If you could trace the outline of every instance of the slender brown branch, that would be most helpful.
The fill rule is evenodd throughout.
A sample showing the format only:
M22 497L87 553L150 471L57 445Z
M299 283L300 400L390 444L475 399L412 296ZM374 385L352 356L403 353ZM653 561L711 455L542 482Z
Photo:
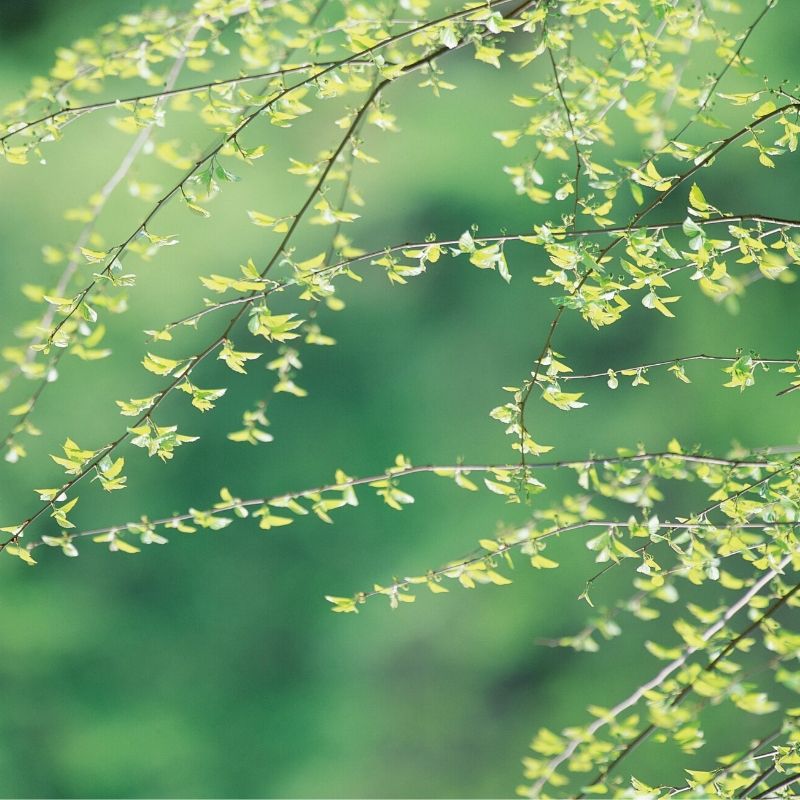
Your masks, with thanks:
M327 67L341 62L321 61L243 75L232 78L220 79L177 89L168 86L161 91L96 102L78 106L65 106L53 112L15 126L11 126L11 130L0 137L0 143L31 128L63 117L84 116L94 112L111 108L119 108L129 105L163 100L173 97L237 85L262 79L280 77ZM349 62L351 66L374 66L374 62L369 60Z
M123 242L111 248L111 255L107 262L94 279L82 289L72 301L69 309L62 318L50 331L46 341L51 342L67 322L76 312L100 279L109 277L112 269L136 238L145 231L152 220L171 199L178 194L199 169L218 155L227 144L236 140L246 127L280 100L312 81L367 57L392 44L447 21L474 14L476 9L472 6L423 23L413 29L388 36L377 43L330 65L314 75L276 93L245 116L231 131L194 163L190 169L161 197L143 220ZM412 72L450 50L444 46L402 68L397 77ZM510 0L488 0L487 5L494 7ZM528 0L520 8L530 5ZM384 85L395 78L385 80Z
M95 456L75 476L60 487L59 494L64 494L97 468L101 460L112 453L131 436L131 430L151 420L154 413L168 396L212 353L222 346L248 307L243 304L218 336L197 354L189 358L186 364L166 387L156 394L153 402L132 426L106 446L95 452ZM344 136L330 157L326 166L269 262L259 275L263 278L275 263L326 180L333 166L358 127L372 102L384 87L399 77L413 72L430 63L440 56L455 49L442 46L402 68L394 77L384 79L372 89L352 120ZM31 524L54 505L51 501L43 504L30 516L22 522L10 539L1 545L0 549L17 540ZM473 8L456 12L419 26L416 31L474 12ZM362 56L410 34L406 33L390 37L356 55ZM508 16L518 14L531 4L531 0L526 0L508 12ZM226 140L230 140L247 122L243 122ZM463 36L457 47L462 46L468 40ZM172 193L180 189L182 183L173 188ZM341 63L355 59L355 55ZM158 204L150 216L158 210ZM263 110L267 104L258 108ZM219 144L217 151L223 146ZM497 0L501 3L507 0Z
M727 356L702 354L677 357L673 359L657 361L638 365L616 368L610 371L617 373L628 373L634 371L643 371L664 366L669 366L696 361L709 361L727 363L736 362L740 356ZM584 380L608 377L608 371L594 373L580 374L562 374L558 376L558 381ZM753 365L794 365L798 363L798 357L790 359L767 359L753 356L752 361Z
M763 9L747 29L739 44L718 74L705 94L704 98L700 105L680 130L672 137L674 141L679 139L700 116L705 111L724 77L733 65L739 59L743 49L751 35L766 15L775 5L774 0L767 0Z
M160 41L164 38L179 34L185 29L198 25L202 26L207 22L222 22L221 30L223 30L235 19L254 10L263 10L280 5L288 0L263 0L255 4L247 2L242 5L226 10L224 17L217 16L212 13L204 12L197 16L190 12L184 15L181 21L164 29L161 37L157 37L155 41ZM51 88L50 94L57 99L61 98L65 89L78 80L87 78L98 73L106 62L125 57L131 54L141 55L149 50L153 42L145 36L140 40L123 49L104 54L104 60L99 63L85 63L78 67L73 77L54 83ZM15 123L6 124L5 128L13 128Z
M739 57L746 43L750 36L769 10L775 6L774 0L766 0L765 7L749 27L739 45L720 71L706 93L699 107L695 110L676 134L670 137L670 142L676 142L699 120L711 101L722 79ZM648 153L639 163L636 171L641 171L659 155L659 150ZM621 180L617 182L617 187L622 184ZM677 92L672 95L673 102Z
M106 181L94 197L92 205L92 217L85 225L78 236L71 255L53 291L54 295L60 297L64 295L79 265L81 248L88 244L100 217L110 197L129 172L135 161L151 138L156 124L152 123L141 130L110 178ZM58 348L45 369L45 373L29 398L26 410L17 420L0 444L0 449L8 447L13 441L16 433L25 423L32 413L40 397L50 382L50 372L55 369L66 352L66 348ZM185 62L188 49L201 27L199 20L187 33L182 47L169 72L165 85L168 92L177 81ZM28 343L23 363L27 365L34 360L37 346L41 343L44 337L42 333L37 333ZM55 305L49 305L37 326L42 331L48 329L55 317L56 309ZM156 109L162 103L160 99L156 105Z
M678 656L661 669L654 677L642 684L631 694L585 728L585 735L590 737L619 716L622 712L634 706L651 690L659 686L673 673L684 665L693 653L700 648L695 645L687 645ZM704 642L708 642L735 616L772 580L791 562L793 555L789 554L781 560L776 568L764 572L758 580L733 603L727 608L719 620L708 627L699 637ZM531 787L529 797L539 797L544 787L560 765L571 758L582 741L582 737L572 737L562 751L548 762L541 777Z
M580 196L581 153L578 141L578 137L573 122L573 115L569 105L564 95L561 80L559 76L558 66L553 55L551 47L547 47L546 50L548 54L558 94L562 104L568 125L575 156L574 196L573 219L572 227L577 227Z
M333 264L308 272L304 277L313 277L331 274L348 267L384 255L435 245L442 247L455 246L460 242L456 239L429 241L410 241L373 250L357 256L341 260ZM298 284L298 279L294 278L282 282L278 282L261 292L245 295L208 305L201 310L167 324L166 330L197 321L203 317L220 309L244 303L248 304L259 298ZM800 228L800 220L783 219L756 214L724 215L715 219L699 220L697 224L708 225L752 221L750 222L776 224L788 228ZM561 237L567 238L612 235L619 232L630 230L626 225L606 229L599 228L576 231L569 229L556 229L551 231L557 239ZM520 233L476 238L476 244L480 246L497 243L503 244L528 240L533 234L529 233ZM684 223L675 221L643 226L631 230L658 232L664 230L680 228Z
M753 796L754 800L758 800L760 798L776 796L780 790L788 787L800 780L800 773L794 773L789 775L777 783L765 789L761 792Z
M721 152L755 127L766 122L790 109L800 109L800 103L788 103L781 107L776 108L760 116L753 122L741 128L722 140L709 152L701 158L696 160L693 166L681 175L666 189L658 194L646 207L635 213L627 229L628 235L640 221L665 201L677 188L683 184L699 170L711 162ZM532 390L539 376L542 362L551 348L554 334L567 306L560 305L549 327L545 341L537 360L535 368L520 401L520 444L527 433L525 421L525 411ZM594 268L589 268L569 292L570 296L575 296L595 272ZM626 239L626 234L617 237L601 251L596 262L601 263L611 250ZM525 463L524 447L521 447L521 463Z
M311 495L360 486L391 478L401 478L416 474L446 472L467 474L471 472L501 472L512 473L520 471L517 464L457 464L447 465L423 465L391 470L361 478L352 478L343 482L333 483L289 493L284 493L268 497L261 497L238 501L230 506L218 505L204 513L229 510L239 507L250 507L268 504L273 500L288 499L297 499ZM622 463L637 463L661 460L728 467L732 469L759 469L771 466L770 461L743 460L667 452L655 452L627 456L593 457L587 459L538 462L527 467L528 471L584 468L593 465L602 465ZM127 523L71 534L72 538L90 536L126 529ZM191 519L192 513L186 513L155 520L151 524L159 526ZM28 545L29 550L40 545L41 539Z
M699 673L680 690L669 702L670 707L676 707L688 696L703 674L707 674L713 671L720 662L724 658L736 648L738 644L756 630L786 604L800 589L800 582L767 608L761 615L734 637L728 641L712 660L707 663ZM642 744L657 730L658 726L652 722L640 732L635 738L628 742L610 763L606 765L588 785L594 785L604 782L613 770L629 755ZM763 778L759 778L749 787L743 791L742 795L746 796L749 791L760 783ZM585 793L581 792L576 796L577 800L585 797Z

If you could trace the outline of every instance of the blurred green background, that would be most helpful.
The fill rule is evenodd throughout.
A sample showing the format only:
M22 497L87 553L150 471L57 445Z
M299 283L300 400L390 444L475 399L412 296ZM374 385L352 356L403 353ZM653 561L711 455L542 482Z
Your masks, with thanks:
M524 521L527 510L423 475L405 482L418 501L399 515L364 491L360 508L340 511L332 527L308 516L278 531L261 532L249 521L220 532L170 536L171 543L128 557L85 542L77 560L42 551L36 570L0 558L2 621L0 628L0 792L4 796L98 796L477 797L513 795L528 740L541 724L555 729L582 721L586 704L611 705L656 668L641 643L659 634L626 620L627 634L593 655L546 648L535 640L577 632L591 611L576 598L594 567L581 538L564 539L547 551L564 569L534 572L520 562L513 585L421 596L395 613L378 600L356 615L332 615L323 594L348 595L396 575L415 574L469 551L499 523ZM378 273L344 289L345 312L321 314L322 330L339 340L336 348L305 348L299 381L309 397L271 396L272 376L259 364L243 379L212 364L199 385L232 385L216 411L201 417L183 396L166 404L158 419L204 437L163 466L128 448L129 490L109 497L85 488L76 519L82 526L108 524L211 505L221 485L243 498L324 484L338 466L355 476L381 471L402 451L415 463L506 460L509 442L487 412L505 400L500 386L519 383L541 343L553 311L547 294L529 281L545 267L535 249L509 250L513 283L448 259L404 287L393 287ZM113 437L121 424L112 400L149 395L159 382L138 365L146 346L141 332L195 309L203 293L197 274L231 273L250 256L263 262L278 238L247 223L245 209L290 213L303 186L284 171L287 154L309 159L330 140L329 118L313 114L285 133L262 124L249 141L268 134L274 149L211 205L212 219L199 221L179 208L167 208L155 228L181 234L182 242L147 265L131 260L140 278L125 316L111 319L112 359L94 364L67 357L60 382L45 394L34 420L46 431L23 464L0 464L0 523L9 524L37 505L31 487L56 485L58 472L47 457L67 435L92 448ZM359 168L355 180L369 204L364 218L347 231L365 248L437 234L456 237L473 222L486 234L524 229L555 214L514 195L501 167L511 159L489 132L512 127L522 115L503 100L512 93L503 74L458 54L448 62L448 78L461 87L438 100L413 88L392 88L387 97L403 131L398 137L369 130L367 150L381 158L381 167ZM796 443L799 396L773 397L782 382L773 374L744 396L724 389L716 367L694 367L687 387L664 373L652 373L650 389L588 387L589 408L567 415L536 406L535 436L565 458L641 443L660 450L672 436L722 452L734 439L747 446ZM21 282L50 282L57 268L41 265L41 245L74 240L78 225L63 220L63 209L79 205L108 178L129 144L100 114L68 127L64 142L46 147L47 165L0 166L0 332L4 337L36 311L17 293ZM673 321L637 307L617 326L596 333L567 317L555 344L576 369L607 368L698 352L731 353L738 345L774 357L790 356L798 346L797 290L760 280L736 317L702 297L684 276L673 285L684 298ZM136 0L0 3L0 100L10 101L51 64L53 50L139 4ZM751 151L735 150L703 178L706 198L736 210L797 216L798 160L784 157L775 172L758 168ZM798 62L788 2L771 15L747 45L760 73L796 79ZM258 397L268 399L274 443L253 448L224 439ZM146 207L122 191L113 199L99 228L111 243L120 239ZM730 718L720 714L711 721L718 742L683 765L704 769L716 753L736 745ZM598 602L629 594L632 569L622 568L598 588ZM179 173L150 157L132 175L169 185ZM637 758L644 779L668 780L678 761L648 764L645 750ZM161 354L192 352L192 336L181 334ZM3 410L24 399L27 386L3 396ZM662 208L663 219L683 216L681 199ZM246 333L238 335L241 349L259 349ZM699 78L708 65L694 62L689 68ZM218 326L214 319L201 326L200 337ZM624 140L619 157L636 155ZM667 508L686 510L678 495Z

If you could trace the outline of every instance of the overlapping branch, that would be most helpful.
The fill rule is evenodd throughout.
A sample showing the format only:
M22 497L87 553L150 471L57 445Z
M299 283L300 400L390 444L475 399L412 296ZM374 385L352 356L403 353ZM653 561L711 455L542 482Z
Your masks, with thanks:
M76 239L74 247L66 265L56 284L54 295L61 296L66 292L80 262L82 248L88 245L107 202L115 190L128 174L136 159L150 140L154 131L154 122L141 130L113 173L93 198L91 219L86 223ZM18 431L23 430L40 397L51 381L51 376L65 353L66 348L59 348L52 357L36 387L25 404L25 411L17 418L13 427L0 441L0 450L10 447ZM165 83L165 92L168 93L177 81L185 62L188 48L200 29L203 21L198 21L186 34L183 47L173 64ZM16 366L7 377L9 382L35 359L37 345L43 340L43 334L37 334L29 342L21 365ZM48 330L55 316L56 310L55 305L48 305L37 326L42 331ZM163 101L161 97L156 105L157 109Z
M397 33L386 37L379 42L343 59L336 61L307 78L277 92L244 116L242 120L214 146L207 150L159 200L125 240L111 248L109 257L94 279L85 286L72 300L69 308L58 322L49 332L46 338L48 343L53 343L62 328L85 302L99 280L110 277L112 271L133 242L142 234L146 233L148 226L166 204L183 189L184 185L205 165L218 156L226 145L236 142L238 136L255 120L287 96L323 76L363 60L384 48L442 23L476 14L475 7L470 7L424 22L410 30ZM402 67L396 68L394 77L385 79L381 88L397 77L408 74L429 63L451 49L443 46L430 54ZM488 6L502 5L510 0L490 0ZM528 0L520 8L530 5Z
M290 225L273 256L259 275L263 279L275 264L326 181L335 163L360 125L372 102L385 87L400 76L410 74L427 65L439 57L465 44L465 37L454 47L441 46L395 71L392 77L384 78L374 86L352 119L338 146L334 149L314 186ZM190 357L174 378L155 397L149 408L138 418L134 424L110 443L94 453L93 457L69 480L59 488L56 496L66 495L72 488L97 469L102 461L116 451L118 447L131 438L133 430L145 424L151 424L153 414L165 399L210 355L221 348L246 310L243 304L217 337L196 354ZM16 528L3 547L16 542L26 529L54 505L51 499L42 505ZM195 167L158 202L145 220L127 240L123 247L130 243L162 206L194 172ZM251 114L219 145L198 165L210 159L250 121L270 104L272 99ZM340 66L354 59L376 51L385 45L410 35L406 32L395 35L340 62ZM455 12L417 27L417 32L447 20L455 19L476 12L472 8ZM80 305L86 295L96 283L97 278L79 294L72 310L58 325L62 326ZM531 2L526 1L507 12L509 17L521 13ZM100 274L107 273L122 251L117 249L113 258ZM284 95L296 87L279 94Z
M619 717L623 712L633 707L650 691L662 685L667 678L686 664L689 658L700 649L700 645L687 645L682 650L679 656L672 660L650 679L639 685L633 692L587 726L584 730L585 736L590 737ZM795 554L789 554L780 561L776 568L767 570L734 602L729 605L719 620L706 628L698 637L706 644L732 619L748 606L751 600L756 596L791 563ZM544 787L559 767L573 755L584 738L577 736L569 740L562 752L552 758L547 764L540 778L532 784L529 797L539 797Z
M725 149L758 126L792 109L800 110L800 103L789 103L767 112L723 139L701 157L695 160L692 166L673 180L667 188L657 194L645 207L634 214L623 234L616 237L601 250L596 260L600 265L613 249L627 240L628 236L643 219L659 206L701 169L712 162ZM531 392L539 377L542 363L551 349L556 330L567 306L560 304L550 324L540 353L536 360L531 379L522 393L519 404L520 430L520 440L528 433L525 418L526 409ZM577 295L586 283L595 274L596 268L590 267L567 293L571 296ZM521 463L525 464L525 447L520 447Z

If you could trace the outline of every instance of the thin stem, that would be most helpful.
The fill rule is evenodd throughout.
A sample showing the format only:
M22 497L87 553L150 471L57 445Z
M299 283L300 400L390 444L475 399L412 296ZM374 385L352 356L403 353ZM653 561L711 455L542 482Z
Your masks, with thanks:
M256 3L247 2L237 7L225 10L224 14L216 17L213 13L205 12L196 17L191 10L181 21L165 29L154 41L160 42L172 36L176 36L187 27L192 27L197 24L205 25L206 22L222 22L220 30L214 32L217 37L236 18L244 14L275 7L286 0L262 0ZM143 56L154 43L145 35L141 40L123 49L103 54L103 60L99 63L85 63L78 67L73 77L52 84L49 94L58 99L63 98L63 92L75 81L86 78L100 71L108 62L133 54Z
M777 783L765 789L761 792L753 796L754 800L758 800L761 798L773 796L782 789L786 788L799 780L800 780L800 773L793 773Z
M482 549L473 555L465 556L446 565L429 571L425 574L432 577L457 573L465 568L533 542L539 542L566 533L595 527L611 529L635 527L643 523L618 520L590 520L554 528L541 532L534 532L530 535L501 545L496 551L490 552ZM731 524L728 520L719 524L707 523L669 522L664 521L653 527L659 530L699 530L712 531L724 529L761 530L772 530L785 528L796 529L798 523L751 523ZM392 582L387 588L394 591L406 588L412 584L413 580L407 578ZM363 601L383 593L379 590L358 593L358 598ZM530 532L530 528L526 526L519 531Z
M753 791L764 781L768 779L776 770L776 767L774 761L766 767L759 773L755 777L741 792L741 797L746 798Z
M457 238L431 241L409 241L370 251L361 255L341 260L333 264L316 269L305 274L305 278L330 274L356 264L384 255L396 253L408 249L414 249L437 245L441 247L456 246L460 243ZM165 326L166 330L182 325L192 323L219 309L244 303L248 304L259 298L300 283L296 277L273 285L254 295L244 295L209 305L203 309L169 323ZM611 235L623 231L645 231L658 232L664 230L681 228L684 223L675 221L641 226L633 229L623 226L581 230L555 229L551 231L556 238L579 238L592 236ZM708 220L699 220L697 224L708 225L751 221L758 223L778 224L787 228L800 228L800 220L781 219L758 214L735 214ZM528 240L534 235L530 233L520 233L475 238L478 246L497 243L501 244Z
M724 503L737 500L745 494L766 484L774 478L784 473L788 470L800 464L800 456L766 476L753 483L747 485L733 493L710 505L694 516L698 519L704 519L711 513L721 508ZM611 564L590 580L590 582L614 567L617 564ZM643 552L647 550L654 543L652 540L639 549Z
M33 127L62 117L83 116L101 110L112 108L119 108L127 104L137 104L153 100L159 101L182 95L231 86L268 78L279 77L336 65L341 62L322 61L306 63L289 67L242 75L232 78L216 80L176 89L169 85L161 91L95 102L79 106L65 106L51 113L21 124L0 137L0 143ZM369 60L349 62L351 66L374 66L374 62Z
M722 69L718 74L706 93L702 102L698 108L673 138L676 142L700 116L704 112L714 95L720 83L729 70L739 58L743 49L751 35L769 11L774 5L774 0L767 0L763 9L747 29L739 44Z
M101 188L94 199L91 219L81 231L76 241L72 254L57 283L53 293L57 297L63 297L79 265L81 249L89 242L107 202L117 187L128 174L136 159L151 138L155 128L155 123L151 123L140 131L129 149L112 175ZM46 367L44 375L29 398L26 411L17 419L14 426L3 439L0 448L8 447L13 441L16 433L30 416L42 394L51 381L50 374L56 367L66 352L66 348L59 348ZM202 26L202 20L198 20L187 34L180 52L172 65L165 84L168 90L176 83L184 65L189 47ZM44 336L40 331L29 341L22 364L27 365L35 359L36 347L44 340ZM54 318L57 306L49 305L37 326L42 331L48 329ZM156 109L163 103L159 99ZM22 368L18 367L16 371L20 372Z
M628 373L634 371L643 371L664 366L669 366L696 361L711 361L727 363L736 362L741 356L726 356L703 354L698 354L632 366L615 368L611 371L617 373ZM608 377L608 371L580 374L561 374L557 376L558 381L584 380ZM751 362L755 365L793 365L798 363L798 358L786 359L766 359L758 357L753 357Z
M669 676L684 665L692 655L701 648L697 645L686 645L681 654L664 667L652 678L639 686L635 691L585 728L583 732L587 738L593 737L600 729L609 724L622 713L637 704L650 691L661 685ZM753 585L728 607L720 619L700 634L700 639L705 643L709 641L735 616L750 603L753 598L791 563L793 555L791 554L783 558L776 568L767 570ZM545 767L543 775L531 786L529 797L539 797L543 789L559 766L570 758L584 739L578 736L571 738L563 750L549 761Z
M697 517L704 518L712 511L721 507L723 503L737 498L750 491L763 485L775 477L800 463L800 458L796 458L788 464L756 482L717 502L703 510ZM557 757L548 763L547 771L531 789L531 796L537 796L559 765L570 756L581 742L576 738L570 741L570 745L574 745L571 752L563 758ZM791 561L791 555L786 558Z
M102 459L110 455L131 436L131 430L145 423L152 423L152 415L168 396L212 353L222 346L248 307L244 304L233 316L219 336L211 342L199 353L189 358L186 364L166 387L157 394L153 402L134 424L109 444L97 451L92 459L71 479L60 488L59 494L64 494L96 469ZM334 164L357 129L373 100L384 87L397 78L415 71L456 48L449 48L443 45L402 68L397 75L383 80L370 91L366 100L354 117L345 135L329 160L319 179L294 219L282 241L260 276L264 277L274 265L322 186ZM0 549L17 540L31 524L54 505L51 501L45 503L19 526L11 538L1 545ZM475 9L471 8L450 14L437 20L422 24L416 31L439 24L444 20L474 13ZM395 35L363 51L359 55L372 52L389 43L410 34ZM530 0L526 1L509 11L508 16L517 15L530 5ZM232 139L247 122L243 122L226 140ZM465 35L457 45L458 48L468 41ZM171 192L182 189L182 180ZM153 215L158 209L158 204L149 216ZM356 55L340 63L345 63L353 59ZM259 107L262 111L269 103ZM169 196L165 195L160 204ZM90 290L88 286L83 295ZM134 234L127 240L132 241ZM497 0L500 4L506 0ZM120 257L117 251L115 258ZM220 144L217 151L224 145Z
M763 754L758 756L754 755L763 747L769 744L781 735L783 727L779 727L755 742L747 751L734 762L726 766L715 771L714 781L718 780L724 777L728 774L739 764L752 758L755 760L773 756L773 753ZM674 797L687 789L673 790L669 796Z
M686 698L703 675L713 671L723 658L733 651L740 642L756 630L786 604L800 589L800 582L779 598L755 620L727 643L707 665L689 682L680 691L669 703L670 708L676 707ZM638 734L635 738L628 742L613 760L601 770L594 780L590 781L588 785L593 785L603 783L610 773L629 755L652 735L658 728L657 724L651 723ZM755 783L743 791L743 797L762 780L758 779ZM576 796L578 800L586 796L583 792Z
M741 52L750 36L769 10L774 6L774 0L767 0L765 7L747 30L739 45L718 74L705 95L700 105L693 113L677 133L670 138L670 143L678 142L690 127L696 123L709 104L721 81L733 64L739 57ZM643 170L660 154L657 150L646 155L637 168L637 172ZM672 97L673 102L677 94L677 90ZM617 187L623 183L621 179L617 183Z
M626 230L628 236L634 227L647 215L660 205L680 186L700 169L708 164L721 152L755 127L793 108L800 109L800 103L789 103L760 116L752 123L745 126L719 142L719 144L703 157L696 160L693 166L681 175L665 190L659 193L646 207L635 214ZM555 332L566 308L566 305L560 305L552 320L530 381L523 393L519 405L520 423L520 442L521 464L525 463L523 440L527 433L525 413L530 394L540 374L541 364L551 347ZM589 268L569 292L570 296L575 296L595 272L595 268ZM601 263L611 250L627 239L625 234L616 238L600 252L596 263Z
M706 507L693 516L698 519L704 519L709 514L720 508L724 503L737 499L747 493L764 485L774 478L779 476L800 463L800 458L795 458L787 464L771 473L765 477L747 485L741 489ZM608 618L613 619L626 609L636 608L647 595L647 591L639 591L614 609ZM759 451L764 454L792 454L799 451L794 445L770 447ZM596 622L587 626L573 637L569 638L584 639L590 636L600 628L601 622ZM590 586L593 582L613 568L617 564L610 564L588 579L586 586ZM652 541L639 548L637 552L645 552L653 543ZM680 567L661 574L680 571Z
M548 54L558 94L562 104L568 125L575 156L574 196L573 219L572 227L577 227L580 195L581 155L578 139L573 122L573 115L564 95L561 80L559 76L558 66L553 55L551 47L547 47L546 50Z
M382 480L402 478L415 474L445 472L468 474L472 472L514 473L519 471L519 464L457 464L423 465L413 466L402 469L392 469L373 475L277 495L244 500L228 505L218 505L204 513L229 510L239 507L261 506L276 500L304 498L311 495L360 486ZM565 460L546 462L537 462L527 467L528 471L587 468L592 465L604 465L622 463L637 463L662 460L728 467L732 469L760 469L772 465L769 461L728 459L710 456L657 452L625 456L595 457L579 460ZM72 534L72 538L90 536L123 529L129 524L124 523ZM185 513L156 520L151 524L159 526L191 519L192 513ZM28 545L29 549L39 546L41 539ZM795 449L800 450L800 445Z
M235 140L247 126L280 100L294 91L327 74L361 60L385 47L447 21L476 13L472 6L421 24L413 29L388 36L379 42L339 61L334 62L314 75L278 92L245 116L239 123L202 157L161 197L143 220L123 242L112 249L113 255L92 281L73 298L70 308L48 335L47 340L51 342L65 324L76 312L100 279L109 277L112 269L136 238L146 230L149 223L174 196L183 190L184 184L203 166L218 155L226 145ZM398 75L384 81L383 85L428 63L449 50L443 46L399 71ZM490 8L510 0L486 0Z

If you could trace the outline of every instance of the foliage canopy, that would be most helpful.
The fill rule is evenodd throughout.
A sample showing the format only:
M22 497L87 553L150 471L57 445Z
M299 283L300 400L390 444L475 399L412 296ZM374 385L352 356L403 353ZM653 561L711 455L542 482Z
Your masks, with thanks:
M303 116L315 116L320 148L272 165L297 177L303 200L294 207L271 193L241 221L262 228L268 256L236 251L218 273L197 276L207 295L201 305L149 331L139 372L116 400L120 420L114 438L77 444L68 429L51 432L62 441L35 492L36 503L4 510L2 551L32 566L49 548L75 558L86 541L129 555L179 534L218 531L251 516L262 531L283 528L311 512L326 524L370 488L394 511L414 502L405 478L421 472L528 507L528 522L480 539L474 552L352 594L327 596L333 611L348 614L382 597L395 609L422 593L509 583L515 561L539 570L557 569L560 538L582 536L600 566L580 595L593 610L586 628L552 644L591 653L622 632L626 616L652 623L660 641L647 641L654 675L609 707L590 705L591 720L557 732L541 727L524 762L523 796L792 796L800 776L797 717L790 695L800 689L800 636L787 625L789 610L798 607L800 447L784 442L715 455L672 438L659 453L625 442L613 454L558 460L540 420L546 408L578 413L600 391L648 385L659 372L689 384L694 370L717 369L731 392L760 391L763 372L777 371L786 404L800 397L800 350L768 358L741 348L718 354L665 352L659 361L576 372L557 341L561 323L570 314L583 321L585 334L626 321L633 306L679 320L681 292L696 291L736 312L756 280L793 283L800 258L800 220L768 213L749 203L745 190L720 198L704 188L709 170L725 171L727 151L742 147L770 172L797 151L800 102L794 87L757 76L746 53L747 39L768 13L792 16L789 4L724 0L495 0L446 9L424 0L368 4L343 0L199 0L188 12L156 11L131 14L58 52L53 69L1 113L0 144L7 167L33 169L86 116L106 113L129 147L107 182L83 206L66 211L79 232L68 245L43 245L43 259L59 273L54 280L20 287L37 312L4 348L0 390L19 394L2 447L10 465L26 458L29 438L43 435L35 416L41 395L55 392L72 356L102 366L113 354L106 337L137 279L140 264L181 243L161 222L165 208L175 206L207 219L255 161L270 158L274 140L291 145L293 124ZM275 392L304 397L300 375L304 350L337 344L322 328L327 313L346 313L338 287L377 270L399 288L428 271L468 265L513 285L531 279L554 303L528 372L498 390L498 405L488 412L508 436L509 456L503 463L413 465L405 455L377 474L354 478L339 469L327 485L244 499L222 486L217 503L168 516L78 528L70 516L81 498L126 489L126 459L155 456L165 463L199 438L170 419L169 405L189 403L200 412L212 412L239 375L265 365ZM394 83L411 83L424 93L466 92L448 80L447 63L457 52L505 75L512 112L473 116L507 153L509 190L547 208L548 223L485 235L467 219L461 237L405 242L399 230L379 250L365 250L347 228L381 202L358 191L358 172L383 167L370 152L373 137L401 132L390 101ZM660 786L628 771L626 758L646 741L694 755L705 744L703 715L724 703L746 715L739 749ZM115 241L100 232L104 208L121 184L143 203L144 210ZM267 448L273 437L264 402L253 397L230 441ZM628 601L603 609L592 606L596 582L632 574ZM163 188L131 177L132 165L150 156L175 167L175 182ZM575 491L554 494L545 483L555 470L574 474ZM206 385L214 361L224 362L231 384ZM673 625L657 626L666 603L681 609ZM699 81L687 67L700 59L714 64ZM513 127L495 130L494 118L513 119ZM187 79L184 72L228 77Z

